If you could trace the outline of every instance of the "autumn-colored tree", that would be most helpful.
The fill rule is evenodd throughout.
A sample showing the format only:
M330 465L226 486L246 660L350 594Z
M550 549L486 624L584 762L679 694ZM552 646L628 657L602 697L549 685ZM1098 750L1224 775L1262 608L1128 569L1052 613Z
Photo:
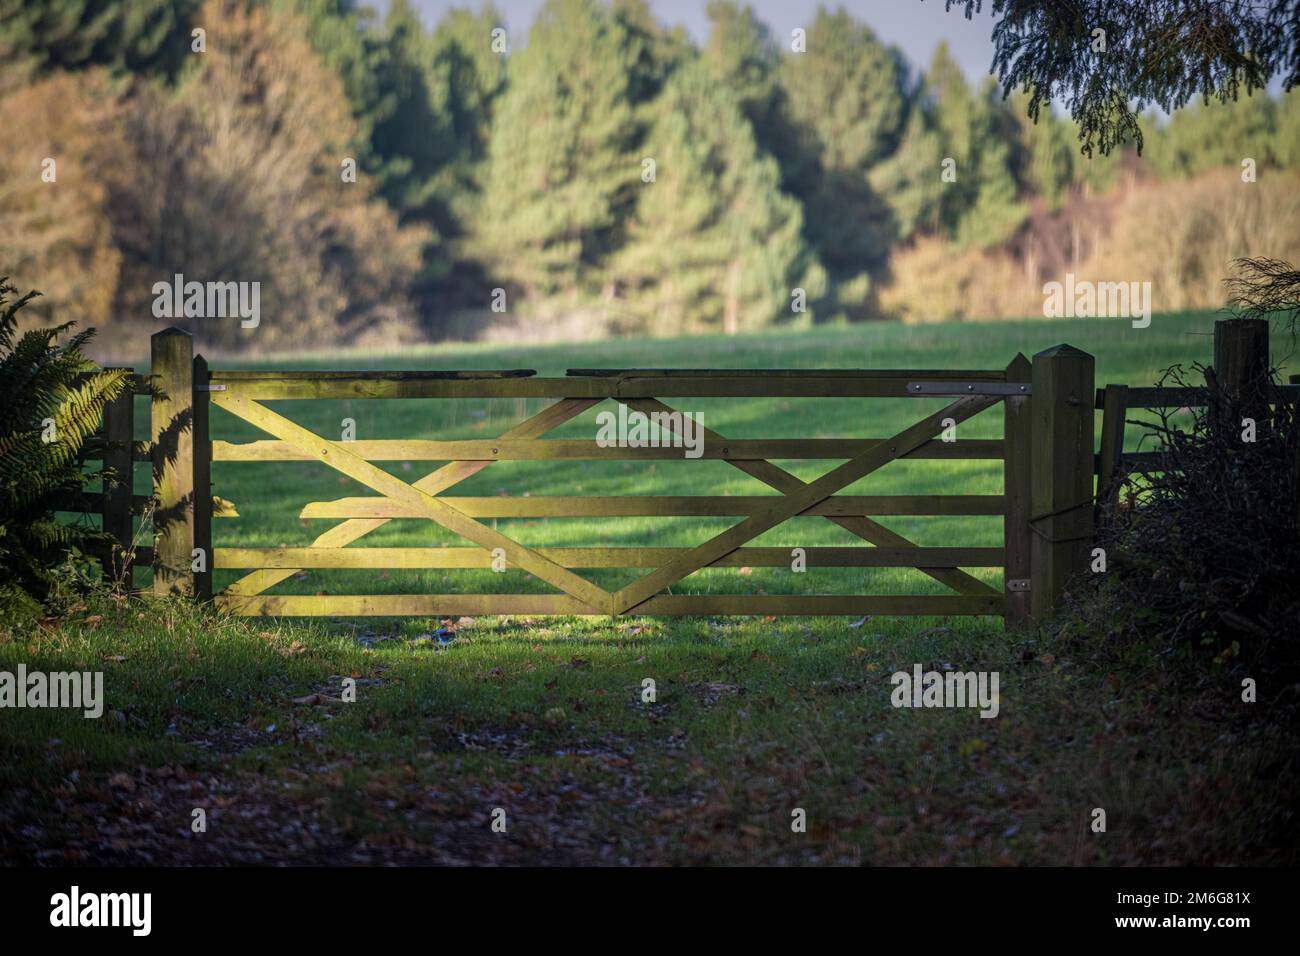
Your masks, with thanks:
M28 305L22 316L29 324L39 320L75 321L84 325L103 325L110 319L117 285L120 256L108 210L109 193L104 176L109 167L126 159L130 152L121 132L121 106L117 92L101 70L78 73L55 73L0 100L0 128L23 133L0 137L0 261L15 283L26 289L39 285L45 294Z
M193 326L199 339L226 347L277 346L298 342L309 329L350 337L382 319L410 320L407 292L427 233L415 228L401 228L364 175L350 182L347 149L355 131L338 76L325 68L303 36L302 22L290 13L209 0L200 15L210 25L208 50L174 94L155 89L140 92L127 118L128 138L135 148L135 160L111 180L113 221L124 258L118 301L123 315L150 316L154 284L178 273L197 281L260 281L262 325L244 330L236 320L202 319Z

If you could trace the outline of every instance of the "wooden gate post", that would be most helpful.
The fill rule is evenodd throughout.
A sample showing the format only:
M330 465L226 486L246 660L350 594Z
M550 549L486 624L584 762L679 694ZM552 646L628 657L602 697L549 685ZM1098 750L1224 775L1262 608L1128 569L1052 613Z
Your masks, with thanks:
M153 449L152 457L155 531L153 592L158 595L196 593L191 551L195 546L193 438L193 343L190 333L173 327L154 334L151 339L151 373L153 390L151 410Z
M1064 344L1034 355L1032 369L1031 430L1032 446L1031 541L1031 615L1037 622L1045 619L1058 604L1068 579L1087 570L1093 541L1095 359L1089 354Z
M134 491L133 474L134 406L135 384L131 381L118 398L104 406L103 428L106 445L102 462L104 469L115 472L115 482L105 482L102 498L102 530L113 538L104 568L106 574L115 580L121 579L127 592L133 588L131 551L134 537L132 505Z
M1004 622L1008 629L1020 628L1029 624L1030 596L1023 584L1031 579L1030 555L1032 534L1030 529L1032 473L1031 396L1008 396L1004 401L1004 589L1005 599ZM1008 383L1031 383L1032 363L1022 354L1018 354L1005 370Z

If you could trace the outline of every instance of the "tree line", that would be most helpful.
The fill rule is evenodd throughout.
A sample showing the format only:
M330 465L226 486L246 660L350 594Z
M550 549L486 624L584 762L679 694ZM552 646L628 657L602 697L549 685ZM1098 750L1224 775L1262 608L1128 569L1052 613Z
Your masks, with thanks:
M0 258L16 282L45 289L44 308L106 328L149 320L152 284L178 273L200 280L260 280L265 321L255 332L209 325L205 337L229 348L292 346L308 331L363 344L472 334L502 311L556 321L567 313L610 335L750 330L785 322L853 321L909 311L902 279L926 249L925 271L982 256L1032 256L1026 288L1059 263L1026 250L1051 246L1035 241L1137 170L1152 182L1189 180L1248 157L1263 171L1300 167L1300 109L1294 96L1190 107L1148 133L1142 158L1125 149L1086 157L1072 124L1045 107L1031 123L1021 93L1005 98L992 78L971 85L943 45L922 69L848 13L818 8L796 34L776 36L749 8L731 0L709 0L709 33L702 44L654 19L646 0L548 0L525 37L509 35L495 9L454 10L428 29L407 0L395 0L381 19L341 0L0 0L0 116L8 133L0 142Z

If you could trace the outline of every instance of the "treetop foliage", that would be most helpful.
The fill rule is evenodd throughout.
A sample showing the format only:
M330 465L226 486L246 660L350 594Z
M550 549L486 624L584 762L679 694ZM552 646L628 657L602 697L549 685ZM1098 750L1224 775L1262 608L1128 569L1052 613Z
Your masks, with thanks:
M149 322L151 284L173 274L261 281L266 314L278 317L256 334L256 347L283 346L323 329L352 342L461 334L503 295L511 312L551 315L576 307L623 332L742 330L783 322L855 320L882 315L881 290L905 273L900 258L929 243L958 256L1003 253L1024 257L1023 281L1086 254L1098 210L1087 207L1134 168L1141 100L1170 108L1209 88L1228 103L1192 104L1148 128L1142 176L1185 180L1251 159L1266 171L1300 168L1300 96L1272 99L1258 89L1274 72L1295 73L1293 3L993 1L999 79L970 82L945 46L916 66L845 10L809 9L802 45L773 33L743 1L708 0L709 33L701 44L657 20L647 0L546 0L526 36L507 35L498 9L454 10L426 25L411 0L393 0L380 16L350 0L0 0L0 124L32 135L0 140L0 259L21 283L47 292L26 314L50 317L53 305L97 326ZM208 328L214 344L236 350L252 339L230 325ZM58 158L58 189L39 177L43 159ZM1080 122L1053 114L1049 99L1062 97ZM194 53L190 32L202 26L208 46ZM1106 50L1094 49L1093 28L1105 31ZM970 15L981 4L952 1Z
M1169 113L1198 97L1224 102L1265 90L1272 76L1280 76L1288 92L1300 82L1300 5L1293 0L1070 0L1064 3L1035 0L988 0L997 22L993 30L995 69L1006 93L1018 88L1028 94L1028 114L1036 120L1042 107L1056 98L1066 103L1077 126L1085 155L1096 149L1103 154L1132 141L1140 153L1144 142L1138 115L1151 104ZM984 0L945 0L946 9L961 8L968 19L983 10Z

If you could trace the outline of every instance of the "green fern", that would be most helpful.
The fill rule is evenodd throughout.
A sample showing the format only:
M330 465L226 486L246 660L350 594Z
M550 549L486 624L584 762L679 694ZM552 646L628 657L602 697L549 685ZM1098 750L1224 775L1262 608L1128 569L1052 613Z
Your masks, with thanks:
M69 553L84 550L104 537L87 522L67 522L54 517L59 499L78 492L99 473L85 473L79 457L87 439L99 429L105 405L118 397L129 386L129 371L101 369L80 351L93 335L91 328L71 335L72 323L17 334L18 312L39 293L33 292L11 299L17 290L0 276L0 579L14 582L38 599L44 599Z

